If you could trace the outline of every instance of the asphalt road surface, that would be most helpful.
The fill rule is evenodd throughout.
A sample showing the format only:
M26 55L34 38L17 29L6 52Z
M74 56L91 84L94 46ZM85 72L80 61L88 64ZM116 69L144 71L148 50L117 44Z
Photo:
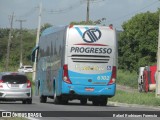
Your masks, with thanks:
M114 106L110 105L104 106L93 106L91 102L88 102L87 105L81 105L79 100L72 101L68 101L70 102L66 105L56 105L54 104L52 99L47 99L47 103L39 103L39 98L37 97L33 97L33 104L22 104L22 102L0 102L0 111L4 111L9 112L7 111L12 111L16 112L16 111L21 113L21 115L25 115L22 113L26 111L29 112L34 113L38 113L34 115L41 116L43 117L36 117L34 118L32 117L28 119L35 120L104 120L108 119L115 120L143 120L141 119L148 120L159 120L160 118L156 118L157 112L158 111L159 116L160 114L160 110L152 108L143 107L139 107L119 106ZM144 111L148 111L149 112L144 112ZM53 117L48 117L48 116L52 116ZM1 117L0 120L2 119Z

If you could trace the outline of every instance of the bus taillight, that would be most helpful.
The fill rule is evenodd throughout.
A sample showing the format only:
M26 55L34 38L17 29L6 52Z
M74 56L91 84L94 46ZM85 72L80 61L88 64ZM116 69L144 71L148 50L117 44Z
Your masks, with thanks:
M116 82L116 66L113 66L112 71L112 75L110 80L108 84L109 85L110 85Z
M68 65L66 63L63 67L63 78L64 82L71 84L72 84L69 78L68 73Z

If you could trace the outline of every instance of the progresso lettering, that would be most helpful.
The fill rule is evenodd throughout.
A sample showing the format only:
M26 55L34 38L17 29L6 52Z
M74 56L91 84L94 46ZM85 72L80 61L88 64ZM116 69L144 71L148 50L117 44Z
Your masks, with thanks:
M87 48L83 47L71 47L71 48L70 52L73 53L71 52L78 53L98 53L107 54L105 53L111 54L112 53L112 49L110 48L100 48L86 47Z

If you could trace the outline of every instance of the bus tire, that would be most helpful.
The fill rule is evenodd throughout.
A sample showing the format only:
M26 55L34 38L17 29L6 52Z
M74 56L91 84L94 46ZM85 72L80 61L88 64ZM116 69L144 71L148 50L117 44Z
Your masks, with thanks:
M95 100L93 100L92 103L94 106L98 106L99 105L99 101Z
M68 100L66 99L62 100L61 99L61 103L64 105L67 105L68 104Z
M46 103L47 99L47 97L42 95L40 97L40 103Z
M38 95L40 95L40 80L38 80Z
M80 99L81 106L82 105L86 105L87 103L87 98L82 98L84 99Z
M108 98L104 98L99 102L100 106L106 106L108 101Z

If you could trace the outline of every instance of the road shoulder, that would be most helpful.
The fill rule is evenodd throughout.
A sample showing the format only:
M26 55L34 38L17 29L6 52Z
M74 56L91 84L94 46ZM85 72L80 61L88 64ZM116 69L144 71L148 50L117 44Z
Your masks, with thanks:
M142 105L136 104L132 104L122 103L116 102L108 101L108 105L114 106L125 107L133 107L144 108L144 110L160 110L160 108L158 105L157 107L153 106Z

